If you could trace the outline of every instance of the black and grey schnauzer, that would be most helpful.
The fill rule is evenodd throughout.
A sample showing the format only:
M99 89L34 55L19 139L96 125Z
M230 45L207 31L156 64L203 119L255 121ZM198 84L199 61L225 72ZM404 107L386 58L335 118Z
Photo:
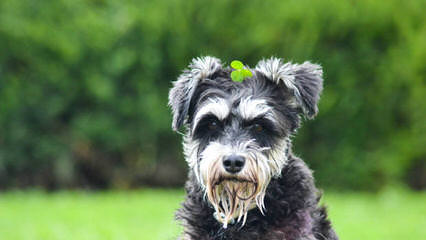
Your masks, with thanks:
M186 133L184 137L184 154L190 168L186 189L187 195L182 208L177 211L177 219L183 224L184 232L181 239L190 240L240 239L247 240L263 239L267 240L326 239L332 240L338 239L329 222L324 208L317 205L321 196L315 186L311 171L302 160L293 155L291 149L291 137L299 127L302 116L312 119L318 111L317 106L322 88L322 70L320 66L309 62L301 64L284 63L281 59L274 58L260 61L252 71L253 75L242 82L235 82L230 78L231 68L222 66L220 59L212 57L195 58L175 83L169 94L169 103L173 112L173 129L177 131L182 125L186 126Z

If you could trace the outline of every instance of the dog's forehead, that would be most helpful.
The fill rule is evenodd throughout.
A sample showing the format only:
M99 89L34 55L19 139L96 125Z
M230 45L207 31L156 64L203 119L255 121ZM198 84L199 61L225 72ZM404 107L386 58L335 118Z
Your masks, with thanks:
M271 97L266 94L257 94L252 90L248 88L240 88L235 91L231 92L227 97L227 101L231 104L232 109L241 109L241 107L248 107L252 105L267 105L271 99L269 98Z

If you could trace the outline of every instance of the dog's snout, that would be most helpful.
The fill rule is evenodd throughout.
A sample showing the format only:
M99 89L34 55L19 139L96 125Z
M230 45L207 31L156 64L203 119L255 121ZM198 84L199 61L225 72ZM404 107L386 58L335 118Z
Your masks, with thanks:
M226 171L233 174L237 173L243 169L245 162L245 158L242 156L233 154L233 155L228 156L223 159L223 165Z

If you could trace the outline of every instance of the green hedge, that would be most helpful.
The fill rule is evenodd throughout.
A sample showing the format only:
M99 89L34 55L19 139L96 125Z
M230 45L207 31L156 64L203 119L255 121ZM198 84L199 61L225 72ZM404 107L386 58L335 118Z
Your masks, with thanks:
M127 188L142 184L165 185L179 185L185 180L186 168L181 152L180 136L170 130L171 115L167 105L167 93L171 83L194 56L214 55L228 62L239 59L253 66L261 57L278 56L296 62L311 60L322 64L325 72L325 88L320 105L320 113L316 120L305 123L295 140L296 150L311 166L320 185L338 188L375 190L386 184L403 179L412 166L418 166L426 157L426 103L425 98L426 52L425 1L376 1L372 0L352 1L331 0L315 1L296 0L288 1L231 1L225 0L207 1L185 0L165 1L63 0L40 1L30 0L1 0L0 5L0 188L39 185L50 188L86 186Z

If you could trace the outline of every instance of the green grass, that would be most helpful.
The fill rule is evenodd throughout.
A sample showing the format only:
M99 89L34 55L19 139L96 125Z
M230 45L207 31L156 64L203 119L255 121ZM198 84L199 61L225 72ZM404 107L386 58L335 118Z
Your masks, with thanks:
M173 219L173 212L179 207L179 203L183 198L183 190L141 190L128 192L63 192L48 194L38 191L14 192L0 193L0 240L7 240L122 240L136 240L176 239L180 229ZM324 200L329 207L329 211L335 228L342 240L361 240L422 239L426 236L426 194L392 189L379 194L353 193L334 193L326 192Z
M358 239L367 240L394 240L392 239L417 240L426 239L426 192L420 193L409 192L402 190L389 189L377 195L371 194L348 193L344 194L326 194L324 198L329 210L330 217L337 232L342 240L354 240Z

